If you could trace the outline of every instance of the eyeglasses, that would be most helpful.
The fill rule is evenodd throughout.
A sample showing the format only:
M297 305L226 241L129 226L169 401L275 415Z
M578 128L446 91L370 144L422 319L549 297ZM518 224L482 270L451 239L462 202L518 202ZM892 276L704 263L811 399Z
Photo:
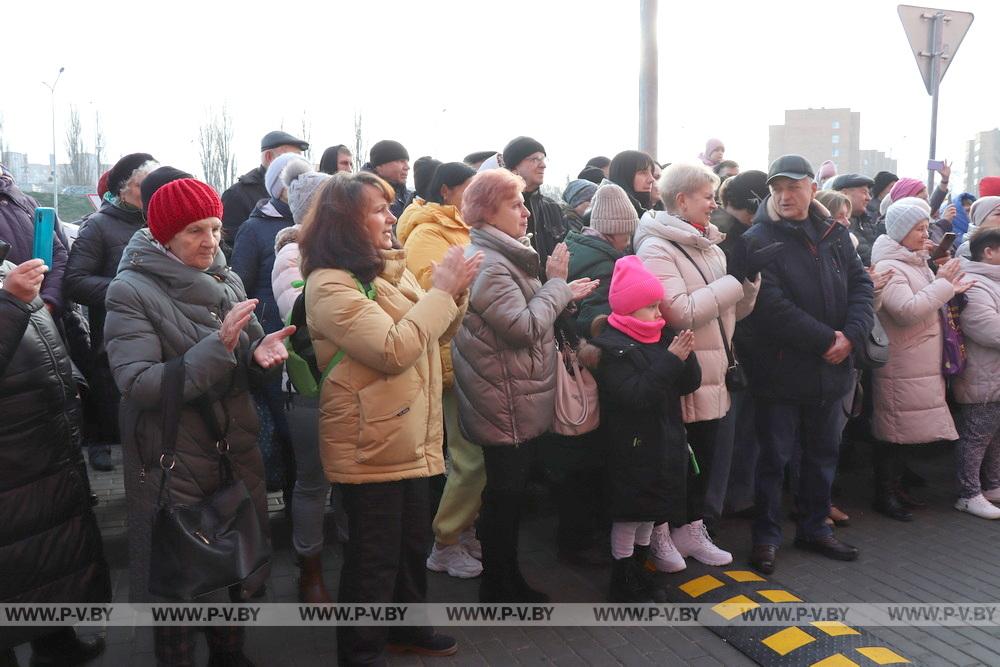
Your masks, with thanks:
M547 158L544 156L539 157L537 156L533 156L531 157L525 158L526 161L531 162L535 164L547 164Z

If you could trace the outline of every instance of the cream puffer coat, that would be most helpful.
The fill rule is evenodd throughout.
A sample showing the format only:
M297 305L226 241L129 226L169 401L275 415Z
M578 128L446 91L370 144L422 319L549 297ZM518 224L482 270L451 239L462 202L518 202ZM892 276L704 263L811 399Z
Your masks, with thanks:
M634 238L636 254L650 271L659 278L666 294L660 308L668 325L676 331L691 329L695 335L695 350L702 373L702 383L698 390L681 398L684 421L689 423L719 419L726 415L731 405L725 378L729 363L719 325L720 317L730 349L736 322L749 315L755 304L761 281L740 283L737 279L727 274L726 256L718 244L726 237L713 225L709 223L705 235L686 222L665 212L649 211L641 219ZM673 243L678 243L697 265L687 259Z
M948 280L936 278L928 266L926 253L915 253L884 234L875 241L872 252L872 263L880 273L892 268L895 274L881 292L881 304L877 314L889 338L889 359L886 365L874 371L873 394L874 402L873 433L879 440L900 444L915 444L957 439L957 435L952 417L946 402L946 388L942 370L943 338L941 309L954 295L954 288Z
M444 472L440 342L448 340L460 324L467 300L463 297L460 304L447 292L435 288L425 293L406 267L405 250L384 251L386 266L373 283L377 293L373 301L360 291L351 273L336 268L313 271L305 286L307 320L320 368L324 368L341 348L346 354L326 378L321 390L319 424L320 453L327 479L341 483L375 483L431 476Z
M286 321L295 301L302 289L301 284L302 278L299 266L299 259L298 236L301 230L301 225L297 224L279 231L275 240L275 260L271 274L272 288L282 322Z
M965 293L968 302L961 313L960 324L964 337L967 355L967 364L962 374L955 378L953 385L956 400L960 403L971 404L991 402L1000 402L1000 266L977 262L962 258L962 268L966 273L966 280L975 280L975 284Z
M553 421L557 355L553 324L572 299L572 290L563 279L550 279L543 286L539 279L539 256L532 248L489 225L471 230L471 242L466 255L482 250L485 256L482 267L471 288L468 313L451 346L461 430L468 440L478 445L518 445L541 435L549 429Z

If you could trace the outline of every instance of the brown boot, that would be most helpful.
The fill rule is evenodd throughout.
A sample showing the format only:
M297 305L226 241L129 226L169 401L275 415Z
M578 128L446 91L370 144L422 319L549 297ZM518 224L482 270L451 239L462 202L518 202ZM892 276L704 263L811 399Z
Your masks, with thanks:
M309 557L299 556L298 563L300 574L298 585L298 598L300 603L331 603L332 599L324 583L322 573L322 559L320 553Z

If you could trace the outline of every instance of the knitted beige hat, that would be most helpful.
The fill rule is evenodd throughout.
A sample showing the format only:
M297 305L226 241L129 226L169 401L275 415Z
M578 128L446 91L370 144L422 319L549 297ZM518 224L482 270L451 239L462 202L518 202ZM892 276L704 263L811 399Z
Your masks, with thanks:
M597 189L592 199L590 213L590 224L593 229L606 235L621 234L633 234L638 224L638 216L625 191L620 186L605 180Z

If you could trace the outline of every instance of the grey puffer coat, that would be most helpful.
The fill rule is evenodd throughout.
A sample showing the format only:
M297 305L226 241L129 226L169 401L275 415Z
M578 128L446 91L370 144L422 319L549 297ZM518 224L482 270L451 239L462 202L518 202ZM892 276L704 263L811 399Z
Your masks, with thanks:
M268 531L263 463L257 444L258 418L247 387L262 383L265 372L252 361L252 351L264 332L254 317L244 330L235 353L227 351L217 333L224 317L234 304L247 298L239 277L227 267L221 250L207 272L192 268L169 255L152 238L148 230L137 232L124 252L118 273L108 289L105 343L112 372L121 394L121 429L124 448L124 477L128 508L130 574L130 597L133 602L147 602L152 520L162 477L158 462L161 451L161 385L164 362L183 354L185 365L184 401L210 397L219 423L228 425L229 456L236 476L244 481L253 499L261 524ZM181 411L170 489L176 504L195 504L216 491L219 485L218 458L214 441L195 409L188 404ZM266 571L249 588L249 593L268 576Z
M967 302L960 315L960 323L968 356L965 370L953 381L953 388L957 402L964 404L1000 403L1000 266L970 260L962 258L962 268L966 273L966 280L974 280L975 284L965 293Z
M539 256L533 249L489 225L471 231L467 256L481 250L485 255L482 267L471 288L469 307L461 328L452 342L452 356L462 432L470 441L479 445L517 445L543 434L550 428L553 419L557 353L554 337L554 322L572 299L572 291L563 279L550 279L543 286L539 279Z

